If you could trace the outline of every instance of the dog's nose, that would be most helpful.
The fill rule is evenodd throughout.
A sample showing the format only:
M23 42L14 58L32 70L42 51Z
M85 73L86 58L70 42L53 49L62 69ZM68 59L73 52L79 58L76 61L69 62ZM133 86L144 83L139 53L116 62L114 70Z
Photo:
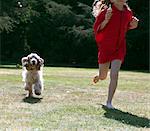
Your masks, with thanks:
M34 61L33 59L32 64L35 65L36 61L35 63L35 59Z

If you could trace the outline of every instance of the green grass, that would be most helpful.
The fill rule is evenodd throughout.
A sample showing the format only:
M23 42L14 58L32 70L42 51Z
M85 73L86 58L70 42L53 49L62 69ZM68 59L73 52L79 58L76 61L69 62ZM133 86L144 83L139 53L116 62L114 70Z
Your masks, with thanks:
M150 75L147 73L127 71L120 71L118 87L113 101L114 105L117 108L114 110L108 110L104 105L107 98L107 94L109 81L109 77L104 81L102 81L95 85L91 82L93 77L99 71L96 69L66 68L44 67L44 81L45 89L42 96L33 98L25 98L26 93L23 88L23 84L21 76L22 69L8 68L0 68L0 130L32 130L39 131L62 130L68 131L73 130L73 131L80 130L93 131L106 130L110 131L119 130L126 131L130 130L132 131L137 130L141 131L146 130L150 130L150 105L149 101L150 97Z

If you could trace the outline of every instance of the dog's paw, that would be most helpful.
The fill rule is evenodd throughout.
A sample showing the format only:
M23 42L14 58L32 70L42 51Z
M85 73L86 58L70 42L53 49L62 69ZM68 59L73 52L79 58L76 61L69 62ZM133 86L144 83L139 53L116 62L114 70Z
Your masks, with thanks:
M37 95L41 95L41 92L37 90L35 90L35 94Z

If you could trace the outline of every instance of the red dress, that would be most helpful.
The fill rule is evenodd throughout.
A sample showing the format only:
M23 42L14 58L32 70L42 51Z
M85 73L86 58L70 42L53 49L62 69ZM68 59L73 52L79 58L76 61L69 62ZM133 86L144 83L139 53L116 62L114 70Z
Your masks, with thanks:
M125 9L122 11L118 10L113 4L112 9L112 14L111 18L105 27L101 30L97 32L97 29L98 27L105 18L105 16L107 9L104 10L98 15L94 24L94 29L95 37L98 49L98 63L100 64L108 62L110 62L115 59L120 59L123 63L126 52L126 38L125 40L127 29L128 31L129 23L132 19L132 11L130 10L125 6Z

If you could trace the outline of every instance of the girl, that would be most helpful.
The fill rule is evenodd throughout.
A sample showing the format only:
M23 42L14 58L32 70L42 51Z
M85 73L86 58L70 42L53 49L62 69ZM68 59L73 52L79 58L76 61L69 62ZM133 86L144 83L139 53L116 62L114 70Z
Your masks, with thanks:
M111 65L110 76L110 81L108 95L106 105L109 109L113 109L112 103L112 99L116 89L117 85L119 71L122 63L123 63L126 52L126 42L125 37L128 30L136 28L138 25L138 19L132 15L132 12L128 5L126 4L126 0L110 0L110 4L109 7L104 4L104 0L98 0L100 1L95 1L93 5L93 14L96 18L96 20L94 24L94 29L95 39L97 44L98 50L98 55L99 71L99 75L94 77L93 82L96 83L100 80L102 80L106 79L109 68L110 64Z

